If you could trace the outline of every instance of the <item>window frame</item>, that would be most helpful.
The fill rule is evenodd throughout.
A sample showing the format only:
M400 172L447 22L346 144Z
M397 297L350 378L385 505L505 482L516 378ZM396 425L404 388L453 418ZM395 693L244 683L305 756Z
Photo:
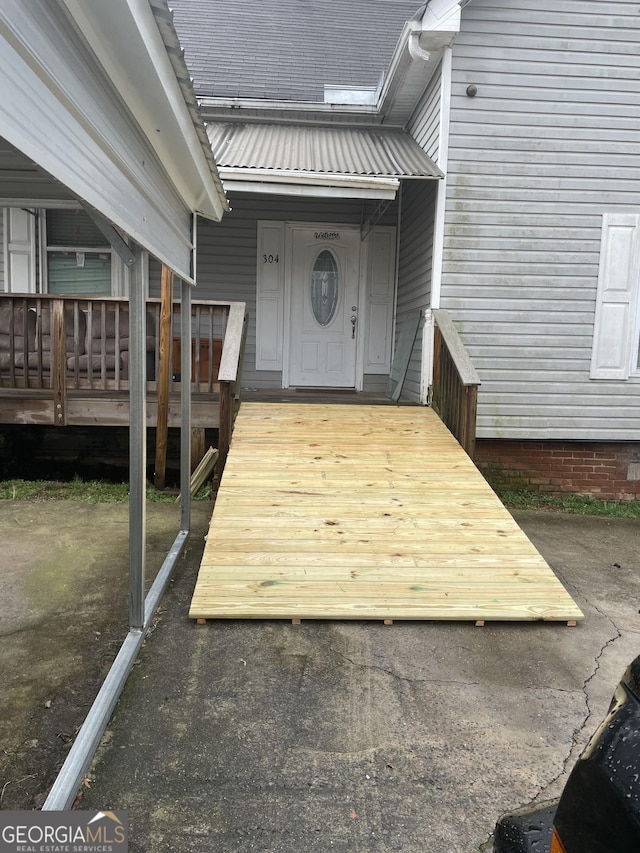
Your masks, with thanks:
M49 294L49 254L55 252L108 254L110 258L110 288L109 297L128 296L128 290L129 278L126 266L120 257L110 244L95 246L77 246L72 243L66 244L50 244L48 239L47 216L48 211L61 208L39 209L38 227L40 270L40 292ZM67 295L74 295L72 292Z

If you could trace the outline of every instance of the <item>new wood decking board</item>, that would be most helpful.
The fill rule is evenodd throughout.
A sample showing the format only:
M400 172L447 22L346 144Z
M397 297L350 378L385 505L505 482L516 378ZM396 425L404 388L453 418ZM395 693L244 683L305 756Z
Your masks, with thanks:
M430 408L308 403L243 403L237 417L230 451L218 493L189 617L200 620L226 618L293 619L465 620L480 624L486 620L552 620L572 623L583 618L581 611L436 414Z

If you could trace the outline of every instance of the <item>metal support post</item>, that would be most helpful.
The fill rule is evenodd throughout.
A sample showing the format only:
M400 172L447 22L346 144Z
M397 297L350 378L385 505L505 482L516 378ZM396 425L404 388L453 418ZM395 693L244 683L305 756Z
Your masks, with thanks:
M146 307L141 250L136 248L137 262L133 268L130 286L130 346L129 394L130 398L130 483L129 516L129 626L132 631L141 631L144 624L146 521Z
M190 530L191 507L190 479L191 473L191 339L192 335L191 322L191 285L181 280L181 433L180 460L181 530L186 531Z

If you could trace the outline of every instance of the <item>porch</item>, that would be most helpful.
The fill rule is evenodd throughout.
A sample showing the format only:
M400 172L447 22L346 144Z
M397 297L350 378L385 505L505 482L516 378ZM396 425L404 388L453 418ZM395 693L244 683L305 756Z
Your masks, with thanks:
M413 406L329 405L322 403L243 403L236 420L233 441L220 487L189 615L199 621L225 618L292 619L465 620L483 624L485 620L551 620L573 624L584 617L559 580L492 491L467 454L431 408Z
M130 421L129 370L129 301L121 298L0 294L0 423L69 426L128 426ZM193 300L191 304L191 428L219 428L221 453L229 444L234 412L239 398L239 375L246 322L244 303ZM146 300L146 360L147 426L156 427L162 422L171 427L181 427L181 379L180 302L173 302L171 309L163 313L161 299Z

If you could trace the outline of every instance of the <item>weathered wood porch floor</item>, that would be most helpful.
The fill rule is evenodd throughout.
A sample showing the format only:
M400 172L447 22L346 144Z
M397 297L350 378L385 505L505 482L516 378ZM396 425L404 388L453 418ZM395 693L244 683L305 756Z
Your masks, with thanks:
M215 506L190 613L192 619L248 618L281 619L467 620L553 620L571 622L583 619L581 611L432 409L416 407L267 403L243 403L236 421L232 443Z

